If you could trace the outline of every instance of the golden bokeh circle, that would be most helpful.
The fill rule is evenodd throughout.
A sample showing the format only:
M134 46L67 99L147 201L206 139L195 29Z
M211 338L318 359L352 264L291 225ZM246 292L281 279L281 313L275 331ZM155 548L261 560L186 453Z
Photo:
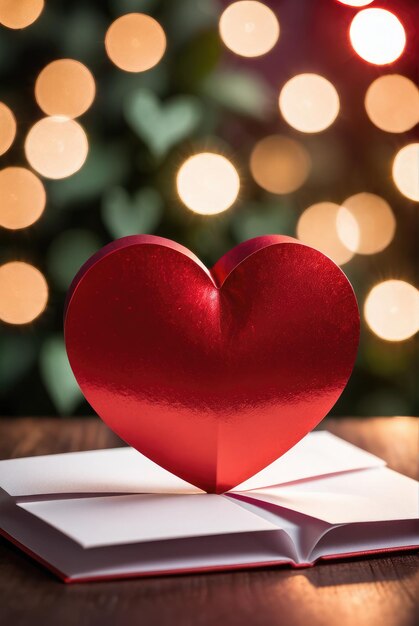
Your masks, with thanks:
M32 24L40 15L44 7L44 0L0 0L0 23L9 28L14 29L22 29Z
M317 74L308 73L297 75L290 79L282 88L279 98L279 107L282 115L288 124L299 131L307 133L315 133L323 131L334 122L339 112L340 104L338 94L333 84L325 78Z
M183 163L178 172L176 181L178 194L183 203L193 212L204 215L213 215L227 210L236 200L240 189L240 180L236 168L227 158L219 154L206 152L193 155Z
M46 202L46 195L44 187L42 183L36 175L26 168L18 167L8 167L0 170L0 226L14 230L25 228L37 221L44 211Z
M35 85L35 97L40 108L49 116L60 115L71 118L75 118L83 114L91 105L95 96L95 81L90 71L84 64L72 59L59 59L48 64L38 75Z
M393 160L392 174L394 182L401 193L408 198L419 203L419 143L411 143L400 149Z
M0 155L3 155L12 145L16 135L16 120L13 113L7 105L0 101Z
M371 330L379 337L388 341L404 341L415 335L419 328L419 292L412 284L399 280L388 280L377 284L369 293L364 304L364 313L366 321Z
M260 140L253 148L250 159L250 169L253 177L260 187L272 193L279 194L291 193L303 185L309 174L311 167L310 155L303 145L293 139L279 135L271 135Z
M105 38L105 47L109 58L117 67L128 72L142 72L150 69L156 65L164 55L166 47L166 37L163 29L159 23L151 16L139 13L129 13L118 18L110 25Z
M222 14L219 23L220 36L226 47L238 55L246 57L257 57L265 54L271 50L278 40L280 32L279 23L275 14L271 9L261 2L250 0L243 0L230 4Z
M84 163L88 153L88 141L84 129L74 120L62 117L47 117L40 120L30 129L25 142L25 151L27 159L33 169L46 178L59 179L67 177L78 171Z
M0 266L0 320L12 324L19 325L31 322L43 312L47 304L48 298L48 286L44 276L38 269L27 263L19 261L12 261Z
M370 8L360 11L356 14L352 21L349 32L351 44L355 51L361 58L370 63L378 65L385 65L394 62L402 53L405 47L406 41L406 35L403 26L399 20L394 14L387 10L379 8Z
M337 264L342 265L350 260L355 254L345 246L340 239L337 230L337 221L340 205L330 202L321 202L312 205L305 210L300 217L297 224L297 236L299 240L308 245L319 250L329 257Z
M398 74L392 74L379 77L370 85L366 93L365 100L365 108L368 116L374 125L387 132L398 133L406 132L415 126L419 121L419 90L415 83L406 77Z
M342 204L337 216L337 229L340 239L348 249L359 254L372 254L382 251L390 244L393 239L396 227L396 221L390 205L381 197L373 193L362 192L347 198Z

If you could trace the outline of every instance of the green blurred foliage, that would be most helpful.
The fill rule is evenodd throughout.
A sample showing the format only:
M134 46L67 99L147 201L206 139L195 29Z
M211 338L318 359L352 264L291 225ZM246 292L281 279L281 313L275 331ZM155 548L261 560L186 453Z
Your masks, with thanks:
M82 170L67 179L45 182L48 199L45 215L29 229L0 232L0 262L18 258L33 263L45 273L51 291L47 310L30 325L15 327L0 323L0 399L2 415L90 414L91 410L81 396L66 357L62 333L62 316L66 291L75 273L90 255L114 238L137 233L156 233L187 245L210 266L233 245L256 235L279 233L295 236L297 219L306 206L324 200L339 202L355 192L370 191L388 199L396 215L398 226L395 241L383 252L372 257L357 257L343 267L358 294L361 312L367 291L376 283L387 278L402 278L414 283L414 262L417 244L413 218L414 207L393 188L390 172L395 151L414 135L392 136L375 129L364 114L363 99L368 84L376 77L378 69L361 62L350 51L346 32L353 10L328 0L280 0L267 2L279 14L282 38L272 53L258 59L239 58L224 49L218 34L218 17L226 3L213 0L75 0L46 0L46 7L38 22L19 32L0 27L0 98L14 110L18 121L18 135L14 147L0 159L0 166L25 164L23 141L30 126L43 115L34 101L34 83L41 69L53 60L70 56L85 63L95 75L97 92L93 106L80 120L89 137L89 156ZM363 324L358 362L349 385L334 409L334 414L372 414L417 413L419 400L416 388L417 365L413 340L395 344L376 338ZM178 200L174 183L179 165L195 151L217 150L233 161L241 176L241 191L237 204L223 214L210 217L193 214ZM341 98L341 112L335 124L324 133L306 136L288 127L278 114L277 98L279 87L295 73L315 71L334 81ZM252 180L248 165L250 152L259 139L274 132L297 138L309 152L314 166L306 184L294 194L276 197L260 189ZM107 58L104 47L105 30L116 17L134 11L150 13L162 24L167 36L167 51L161 62L150 71L135 75L119 70ZM396 70L415 79L414 55L409 47ZM399 9L408 20L412 5L409 0L401 0Z
M43 382L56 408L61 415L70 415L75 409L82 399L81 391L73 374L68 360L63 338L59 335L50 337L44 341L40 354L40 371Z
M15 382L20 380L34 363L37 355L36 348L31 339L24 335L9 335L3 334L0 338L0 392L3 396Z
M88 157L83 167L71 177L57 181L50 181L49 186L51 199L57 207L83 208L85 202L100 197L105 189L111 185L115 185L123 181L129 167L128 159L123 144L115 142L108 145L97 143L90 144Z
M232 231L237 241L241 242L253 237L269 234L279 234L295 236L296 212L290 201L285 201L280 199L274 200L268 198L264 203L249 203L243 206L240 212L235 214L232 223Z
M258 119L263 121L270 112L274 98L274 92L264 80L254 72L223 69L225 70L216 71L207 77L203 83L202 93L208 98L213 100L221 106L237 114L241 114Z
M99 237L92 231L79 229L67 229L56 237L51 244L48 250L47 257L47 266L49 275L55 283L57 287L63 290L68 289L74 276L83 263L101 247L101 242Z
M129 125L138 136L145 143L156 159L163 159L172 148L191 135L198 126L202 116L202 109L198 99L191 96L179 96L171 99L163 106L153 92L143 89L135 92L128 98L125 110L125 116Z
M147 234L155 231L160 221L163 214L163 202L159 193L154 189L145 187L137 191L131 198L124 188L117 187L108 190L104 196L102 208L102 218L112 236L116 238L137 234Z

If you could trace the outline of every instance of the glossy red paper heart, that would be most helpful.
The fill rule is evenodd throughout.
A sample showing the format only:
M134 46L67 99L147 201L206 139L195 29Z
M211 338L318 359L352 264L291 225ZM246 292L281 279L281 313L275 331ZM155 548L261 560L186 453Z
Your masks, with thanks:
M222 257L210 272L189 250L167 239L142 235L123 238L104 247L83 266L70 287L65 316L65 340L70 363L84 395L97 413L122 439L165 468L206 491L219 493L234 487L286 452L316 425L331 409L347 383L355 360L359 336L359 314L353 289L342 271L325 255L291 238L279 236L260 237L241 244Z

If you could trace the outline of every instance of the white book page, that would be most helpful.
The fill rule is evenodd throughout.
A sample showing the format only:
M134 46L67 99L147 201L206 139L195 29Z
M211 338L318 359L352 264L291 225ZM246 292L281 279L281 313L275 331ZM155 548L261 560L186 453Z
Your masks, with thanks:
M132 448L123 447L112 449L38 456L0 461L0 487L15 497L24 496L72 494L141 493L204 493L199 489L175 476Z
M288 483L331 474L352 471L358 469L386 466L385 461L369 453L326 431L314 431L305 437L292 448L282 456L255 475L231 490L237 492L247 491L264 487Z
M78 543L85 548L201 536L263 531L278 530L278 525L244 509L227 497L210 494L192 495L167 495L151 494L149 495L135 495L80 498L18 503L18 506L52 526Z
M11 499L0 499L0 513L3 531L59 572L61 576L76 580L88 580L92 578L170 573L210 569L224 569L254 565L292 562L292 545L288 536L284 531L278 530L259 532L245 532L151 542L108 546L86 549L65 535L15 504Z
M202 493L201 490L175 476L132 448L125 447L116 449L59 454L0 461L0 487L15 497L67 494L91 494L166 493L193 494ZM319 476L384 465L384 461L324 431L310 433L291 450L266 468L233 490L241 491L273 485L282 484Z
M415 519L418 517L418 485L416 481L387 468L383 467L344 473L300 482L292 485L271 487L241 494L250 498L296 511L331 524L337 524Z
M417 520L404 520L401 521L358 523L333 527L322 535L307 553L307 560L313 562L322 557L341 555L353 555L360 552L366 552L389 549L414 547L419 545L419 529Z
M243 496L232 493L229 497L235 500L239 505L269 521L285 531L292 541L293 547L293 558L296 563L305 563L310 562L309 556L314 546L324 534L334 527L325 522L279 506L253 499L247 494Z
M269 520L276 514L280 517L287 515L301 516L293 518L301 529L294 539L297 548L298 562L311 562L322 556L357 553L357 552L419 545L419 526L417 521L419 509L419 497L418 482L384 467L346 473L305 481L291 485L274 487L234 495L251 503L258 503L269 512Z

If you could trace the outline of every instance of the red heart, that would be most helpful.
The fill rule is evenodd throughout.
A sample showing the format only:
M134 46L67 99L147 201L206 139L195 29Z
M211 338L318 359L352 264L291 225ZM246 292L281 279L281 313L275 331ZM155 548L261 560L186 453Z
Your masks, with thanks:
M123 238L104 247L85 264L75 278L69 293L65 317L66 346L72 369L89 404L122 439L165 468L206 491L219 493L234 487L283 454L321 421L337 400L346 385L355 360L359 336L359 313L352 287L341 270L325 255L288 237L274 236L259 237L241 244L222 257L210 271L187 249L164 238L140 235Z

